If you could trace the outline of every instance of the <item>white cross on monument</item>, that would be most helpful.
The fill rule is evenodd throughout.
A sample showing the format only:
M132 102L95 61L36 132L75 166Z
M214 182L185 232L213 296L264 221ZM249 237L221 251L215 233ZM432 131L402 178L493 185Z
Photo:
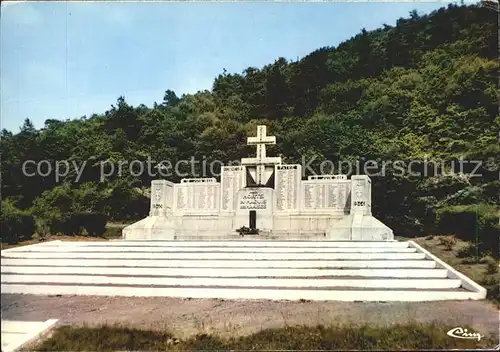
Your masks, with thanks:
M249 169L251 175L257 185L264 185L272 174L273 170L267 170L270 171L266 173L266 166L272 166L278 164L280 165L282 161L280 157L266 157L266 144L276 144L276 136L267 136L266 131L267 127L264 125L259 125L257 128L257 137L248 137L247 141L247 145L256 145L256 157L252 158L241 158L241 165L255 166L255 170Z

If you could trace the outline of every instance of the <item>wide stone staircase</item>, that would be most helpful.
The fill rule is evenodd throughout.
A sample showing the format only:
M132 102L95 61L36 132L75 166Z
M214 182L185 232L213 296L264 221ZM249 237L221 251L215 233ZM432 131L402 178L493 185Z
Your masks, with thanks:
M245 239L198 241L193 240L149 241L67 242L57 241L3 250L1 266L1 288L3 294L142 296L161 296L193 298L364 301L412 301L484 299L486 290L447 265L413 242L370 242L310 240L292 240L286 241Z

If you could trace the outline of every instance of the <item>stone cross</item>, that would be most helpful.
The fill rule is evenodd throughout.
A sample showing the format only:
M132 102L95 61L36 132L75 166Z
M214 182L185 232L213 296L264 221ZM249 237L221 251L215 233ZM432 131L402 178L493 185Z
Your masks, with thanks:
M271 166L276 164L280 165L282 161L280 157L266 157L266 144L276 144L276 136L266 136L266 125L258 125L257 128L257 137L248 137L247 141L247 145L256 145L256 157L252 158L241 158L241 165L255 166L255 176L253 175L254 180L257 185L261 185L265 184L266 180L266 166Z

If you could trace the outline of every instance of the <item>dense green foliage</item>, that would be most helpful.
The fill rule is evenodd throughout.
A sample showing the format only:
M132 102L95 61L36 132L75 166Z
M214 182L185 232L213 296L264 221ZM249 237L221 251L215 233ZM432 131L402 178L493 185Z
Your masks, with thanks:
M376 350L453 349L490 348L497 342L493 336L488 336L479 341L475 340L453 339L445 334L454 326L445 326L438 324L415 324L395 325L390 327L364 326L333 326L329 327L321 326L312 327L304 326L289 326L277 329L268 329L246 336L225 339L218 336L202 334L183 340L174 339L170 333L159 331L148 331L118 326L82 327L63 326L58 328L52 336L35 348L36 351L71 351L164 350L197 351L217 350L221 351L238 350ZM466 327L471 331L475 331L472 327Z
M458 237L471 242L476 245L474 249L478 253L467 253L473 255L478 256L486 254L491 254L498 259L499 254L498 239L500 236L499 213L497 208L491 205L480 204L478 205L464 205L452 206L440 209L437 214L438 220L438 228L442 233L449 232L454 234Z
M35 230L35 224L33 216L26 211L22 211L16 208L9 202L1 201L0 220L0 231L2 235L2 240L6 242L16 242L22 240L30 240Z
M477 6L450 6L420 17L415 11L406 19L398 19L396 27L389 26L373 31L362 30L359 34L335 47L320 48L298 61L289 61L283 58L261 68L249 67L240 74L224 72L214 79L212 90L179 97L172 90L167 90L163 101L151 107L129 105L122 96L106 113L67 121L47 120L43 129L37 130L28 119L17 134L3 130L1 134L2 168L2 195L22 210L32 209L39 218L49 221L71 212L101 213L116 221L139 219L148 213L146 192L153 177L146 172L137 177L130 173L127 164L120 178L118 172L101 179L100 163L151 159L155 161L169 160L173 165L179 160L237 160L254 152L246 143L246 136L255 134L256 124L265 123L272 134L276 135L278 143L269 153L282 154L288 163L315 160L310 166L318 173L321 160L365 160L394 161L430 160L447 165L438 172L420 163L413 165L413 172L430 172L426 175L400 174L395 164L387 165L384 176L371 176L373 184L374 214L401 235L415 235L434 229L436 212L443 207L472 204L497 204L500 187L498 168L500 161L500 146L497 139L500 123L498 111L499 95L497 84L497 15L495 11ZM25 177L21 167L26 160L67 160L70 165L85 166L80 174L73 167L58 181L54 175ZM463 173L450 174L450 164L462 159L482 162L476 171L474 163L464 164ZM174 174L169 179L176 182L180 177ZM469 177L472 170L481 177ZM29 165L28 172L37 171Z

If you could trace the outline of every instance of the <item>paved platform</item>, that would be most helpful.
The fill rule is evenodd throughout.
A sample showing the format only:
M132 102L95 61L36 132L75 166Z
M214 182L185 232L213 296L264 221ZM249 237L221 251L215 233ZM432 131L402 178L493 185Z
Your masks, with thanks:
M293 241L244 240L231 241L120 241L98 242L67 242L55 241L2 251L2 292L14 294L168 297L243 299L364 301L414 301L483 299L487 293L484 289L447 265L413 242Z
M45 321L24 321L2 320L1 323L1 346L2 352L9 352L17 350L24 345L31 342L46 332L55 325L58 320L56 319L52 319Z
M499 335L499 315L498 308L487 300L475 300L415 302L351 302L329 301L248 300L194 299L163 297L133 297L77 295L57 295L49 296L41 295L1 294L2 316L6 319L29 320L42 320L48 317L57 317L61 325L86 326L112 325L117 324L133 328L158 331L168 331L178 338L188 338L201 333L212 333L225 338L236 337L258 332L264 329L272 329L298 325L314 327L321 325L327 326L340 324L349 326L362 325L388 327L400 324L444 324L450 326L470 326L476 333Z

